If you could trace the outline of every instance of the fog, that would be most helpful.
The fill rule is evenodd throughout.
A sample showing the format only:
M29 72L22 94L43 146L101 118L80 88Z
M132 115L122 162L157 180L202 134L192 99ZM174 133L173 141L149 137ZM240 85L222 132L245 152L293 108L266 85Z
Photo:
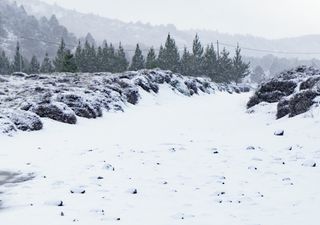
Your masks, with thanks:
M84 0L41 0L50 3L56 3L64 7L88 13L94 13L106 17L119 19L126 22L135 22L140 21L145 23L158 24L173 24L182 29L198 28L202 29L219 30L220 32L248 34L270 38L277 38L297 36L308 34L320 33L320 27L317 22L320 21L320 2L317 0L271 0L267 1L257 0L196 0L116 0L92 0L88 1Z

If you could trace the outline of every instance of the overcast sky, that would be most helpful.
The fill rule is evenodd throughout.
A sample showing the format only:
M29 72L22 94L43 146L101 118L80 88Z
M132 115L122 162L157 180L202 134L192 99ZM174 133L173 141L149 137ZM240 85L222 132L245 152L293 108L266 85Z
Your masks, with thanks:
M308 34L320 34L320 0L41 0L50 3L56 3L67 8L74 9L78 11L98 14L106 17L119 19L126 22L137 21L148 22L152 24L175 24L179 29L200 28L215 30L228 33L251 34L271 38L277 38L297 36Z

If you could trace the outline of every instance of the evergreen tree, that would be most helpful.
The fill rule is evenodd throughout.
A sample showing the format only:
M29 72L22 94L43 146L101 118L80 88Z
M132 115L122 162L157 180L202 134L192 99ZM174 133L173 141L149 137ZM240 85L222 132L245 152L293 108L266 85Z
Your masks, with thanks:
M196 35L194 40L193 43L193 59L192 66L193 70L192 71L192 75L197 76L198 76L202 75L203 71L202 72L203 60L203 56L204 50L199 39L199 37L200 36Z
M6 54L3 50L0 56L0 74L9 74L11 73L10 68L10 62L6 55Z
M80 72L84 72L85 59L84 58L84 52L82 48L81 42L79 40L78 45L75 52L75 59L77 67Z
M167 37L167 39L164 48L160 48L158 59L159 66L161 69L170 70L173 72L178 72L179 68L180 55L179 54L178 49L173 38L171 38L170 33Z
M230 53L224 48L220 55L220 56L218 59L217 76L215 81L218 82L226 82L228 83L232 81L233 66L233 62L231 58L229 57Z
M39 74L38 73L40 72L40 64L36 56L33 56L30 63L29 73Z
M193 67L193 58L189 51L188 51L186 47L185 46L183 53L180 64L181 64L181 66L179 72L184 75L186 75L188 76L192 74L193 70L192 65Z
M209 77L214 81L218 80L217 79L218 65L218 61L216 52L215 52L213 44L211 42L211 44L207 46L203 57L203 67L202 69L204 74Z
M52 63L48 55L48 53L46 53L42 63L41 65L40 72L43 73L52 73L54 70Z
M145 61L139 46L139 44L137 44L136 47L135 53L132 59L131 66L130 65L130 70L136 71L141 69L145 68Z
M23 70L23 58L20 52L20 44L21 43L17 42L15 55L14 58L13 64L12 66L13 72L22 72Z
M108 66L109 64L109 56L108 58L109 52L109 47L107 42L105 41L103 45L102 52L102 64L101 66L103 71L106 72L110 72L110 70Z
M165 54L164 47L161 45L160 44L159 52L157 60L158 67L161 69L163 69L165 66L165 62L164 57L165 59Z
M99 46L97 50L96 61L96 72L103 72L103 50L101 46Z
M66 46L63 38L62 37L60 45L58 49L57 54L53 63L54 63L56 73L57 72L65 72L64 69L64 61L66 57L65 58L67 51Z
M127 70L129 65L129 63L126 57L126 55L124 49L121 44L120 42L119 47L116 54L116 65L115 72L123 72Z
M69 72L73 73L77 71L77 67L74 55L72 54L70 50L66 50L65 54L64 55L62 71L60 72Z
M95 72L96 70L96 50L94 46L95 45L90 45L88 41L86 41L84 47L84 51L83 65L83 72Z
M158 64L157 66L157 60L155 51L153 47L151 48L150 49L147 55L146 62L146 68L148 69L152 69L157 68Z
M112 44L108 45L106 41L104 44L103 51L103 71L108 72L116 72L115 67L116 61L116 57L115 50Z
M237 83L241 82L242 79L250 74L249 67L250 69L250 67L249 63L245 63L242 58L241 53L241 48L238 46L237 45L236 52L236 53L233 59L233 63L232 80L235 81Z

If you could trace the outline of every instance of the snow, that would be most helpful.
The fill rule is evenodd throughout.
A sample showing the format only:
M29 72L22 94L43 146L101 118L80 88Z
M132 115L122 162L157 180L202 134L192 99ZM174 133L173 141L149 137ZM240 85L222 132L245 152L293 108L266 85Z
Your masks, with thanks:
M43 130L34 132L19 132L12 137L0 136L1 150L0 164L2 170L34 175L33 179L22 183L6 184L0 187L2 206L0 213L1 224L19 225L28 223L33 225L108 224L139 225L143 224L162 225L194 224L209 225L256 225L261 224L284 225L316 224L319 217L320 195L320 168L311 166L320 162L320 112L319 107L313 107L311 111L293 118L283 118L275 121L276 104L261 103L248 111L245 106L252 93L234 94L220 92L210 95L202 94L198 96L188 97L173 91L167 84L160 88L160 94L141 92L140 104L128 106L125 112L104 113L104 117L93 120L78 118L77 126L55 122L49 119L43 119L44 125ZM285 130L285 136L275 136L274 132L280 130Z

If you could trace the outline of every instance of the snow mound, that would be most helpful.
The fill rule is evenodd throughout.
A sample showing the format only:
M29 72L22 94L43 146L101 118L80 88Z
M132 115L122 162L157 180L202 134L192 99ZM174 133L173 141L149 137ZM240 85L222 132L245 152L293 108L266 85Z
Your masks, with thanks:
M187 77L179 74L175 74L170 71L157 70L144 70L133 72L126 72L118 74L104 73L74 73L34 74L30 75L23 73L15 73L9 76L8 75L0 76L0 88L1 92L0 97L2 118L0 127L3 133L8 133L17 129L25 131L42 130L42 123L40 117L46 117L63 123L76 124L77 120L77 116L92 119L102 116L103 110L112 111L122 111L130 104L134 105L138 104L141 98L141 90L153 94L158 94L161 90L161 86L165 85L178 94L190 97L199 94L210 94L216 91L223 91L231 93L238 93L250 90L239 86L212 83L209 79L205 78Z
M320 70L312 67L301 66L294 69L283 72L274 78L260 85L258 89L253 96L252 96L247 104L247 107L250 108L263 102L274 103L278 103L277 108L277 115L276 115L278 119L288 115L291 117L304 113L310 110L311 106L315 105L316 101L315 100L317 96L320 96Z

